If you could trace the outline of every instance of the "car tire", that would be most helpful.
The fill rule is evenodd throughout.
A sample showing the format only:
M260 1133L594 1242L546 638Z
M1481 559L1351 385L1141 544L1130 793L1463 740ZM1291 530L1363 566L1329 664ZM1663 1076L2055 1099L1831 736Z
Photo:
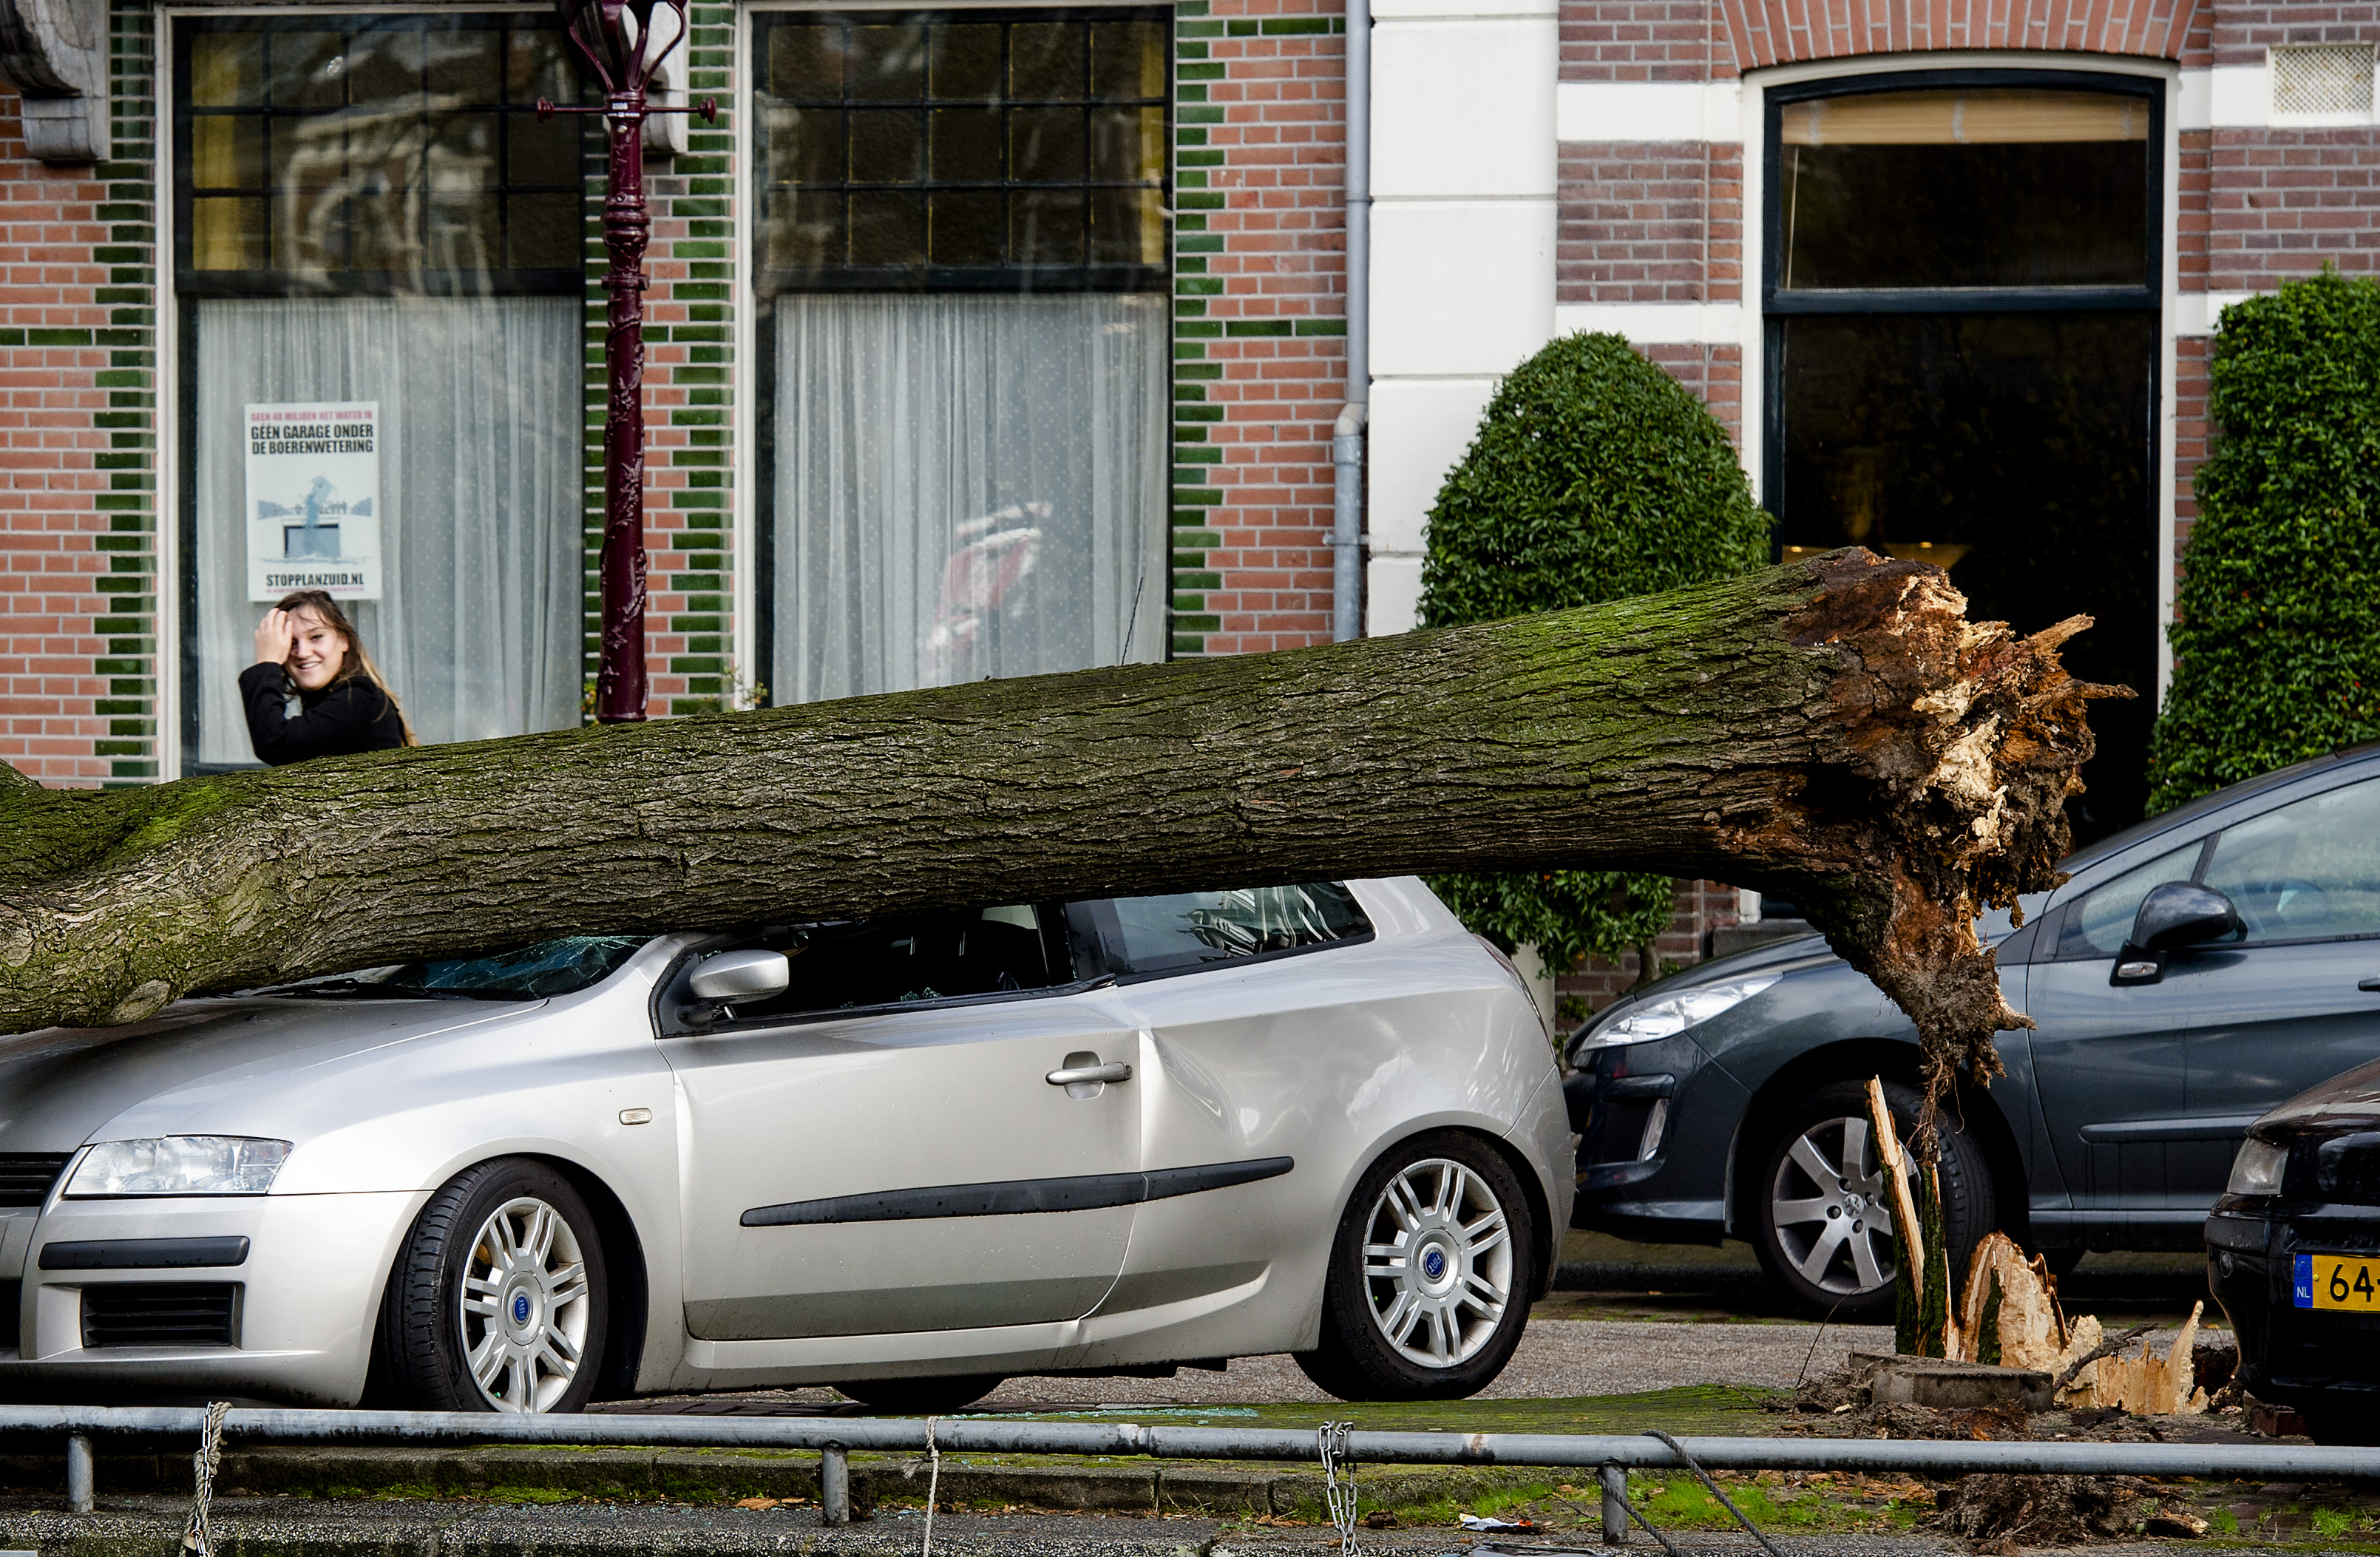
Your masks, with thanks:
M1469 1135L1445 1131L1403 1141L1378 1159L1359 1180L1333 1239L1323 1302L1319 1346L1294 1358L1313 1382L1340 1399L1389 1401L1467 1398L1495 1380L1511 1357L1526 1320L1534 1282L1535 1231L1530 1203L1512 1166L1492 1147Z
M1772 1281L1807 1315L1844 1322L1890 1322L1895 1309L1889 1186L1874 1153L1864 1082L1844 1080L1814 1088L1786 1111L1747 1185L1755 1249ZM1993 1185L1981 1141L1954 1110L1941 1115L1939 1178L1953 1279L1962 1277L1973 1248L1997 1222ZM1897 1132L1905 1143L1914 1126L1922 1096L1913 1087L1888 1081L1883 1088ZM1845 1156L1856 1159L1847 1173Z
M375 1343L374 1371L396 1404L411 1410L574 1412L583 1408L599 1380L608 1332L607 1271L595 1217L578 1191L552 1167L522 1159L499 1159L468 1169L434 1193L418 1217L398 1257L384 1295Z
M986 1375L912 1378L855 1381L834 1385L842 1393L880 1414L933 1416L955 1412L982 1399L1005 1380L1003 1375Z

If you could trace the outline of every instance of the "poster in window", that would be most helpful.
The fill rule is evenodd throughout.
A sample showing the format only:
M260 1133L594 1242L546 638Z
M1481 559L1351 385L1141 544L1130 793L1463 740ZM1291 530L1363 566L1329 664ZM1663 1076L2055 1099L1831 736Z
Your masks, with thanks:
M245 407L249 597L251 602L273 602L296 590L321 589L340 599L378 600L382 590L378 402L251 404Z

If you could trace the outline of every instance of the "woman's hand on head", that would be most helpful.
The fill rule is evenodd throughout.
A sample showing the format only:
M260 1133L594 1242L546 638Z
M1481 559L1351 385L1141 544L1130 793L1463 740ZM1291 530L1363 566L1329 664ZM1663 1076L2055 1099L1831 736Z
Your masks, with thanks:
M294 633L291 613L276 608L267 612L254 631L254 647L257 663L285 665L290 653Z

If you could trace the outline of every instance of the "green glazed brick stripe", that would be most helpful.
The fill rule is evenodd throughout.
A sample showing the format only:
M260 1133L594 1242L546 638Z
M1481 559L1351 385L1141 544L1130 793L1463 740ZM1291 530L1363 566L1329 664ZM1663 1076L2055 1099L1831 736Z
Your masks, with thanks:
M1214 82L1229 79L1230 61L1212 58L1212 42L1221 38L1335 34L1343 31L1343 18L1214 18L1209 0L1180 0L1176 6L1175 219L1173 227L1174 410L1170 564L1171 652L1173 657L1202 656L1221 625L1208 597L1223 586L1211 554L1222 545L1212 520L1225 495L1214 480L1221 452L1210 444L1210 428L1225 420L1221 407L1209 401L1208 386L1221 378L1221 363L1210 359L1208 341L1250 338L1344 336L1344 319L1209 319L1208 300L1225 294L1223 279L1209 274L1210 257L1226 252L1227 237L1209 229L1208 213L1225 210L1227 196L1211 182L1227 155L1208 146L1211 128L1225 122L1225 110L1208 98Z

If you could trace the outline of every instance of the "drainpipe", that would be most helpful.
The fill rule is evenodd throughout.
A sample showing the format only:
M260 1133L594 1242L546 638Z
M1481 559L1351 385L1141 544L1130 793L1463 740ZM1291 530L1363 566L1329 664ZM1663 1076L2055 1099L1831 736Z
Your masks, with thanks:
M1346 0L1343 112L1346 152L1344 197L1346 274L1346 398L1334 425L1331 446L1334 479L1333 553L1333 639L1342 642L1363 637L1365 535L1363 531L1366 431L1368 395L1368 171L1370 0Z

